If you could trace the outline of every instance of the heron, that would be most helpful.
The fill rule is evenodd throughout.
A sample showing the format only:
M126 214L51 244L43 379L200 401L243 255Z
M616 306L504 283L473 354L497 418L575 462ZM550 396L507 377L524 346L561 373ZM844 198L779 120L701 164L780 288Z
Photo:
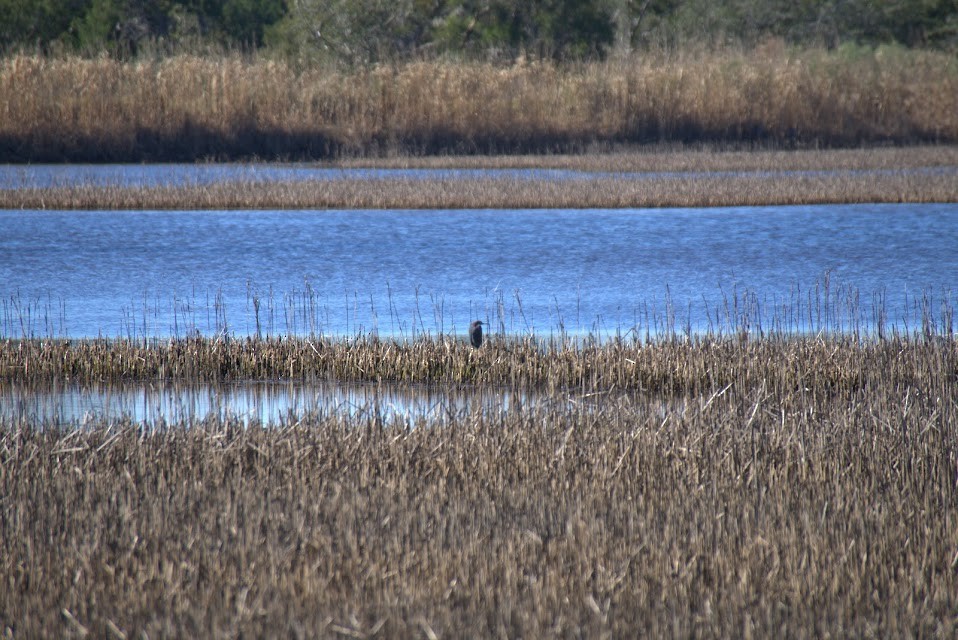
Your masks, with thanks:
M481 346L483 338L482 327L483 322L479 320L471 322L469 329L469 336L470 342L473 347L478 349Z

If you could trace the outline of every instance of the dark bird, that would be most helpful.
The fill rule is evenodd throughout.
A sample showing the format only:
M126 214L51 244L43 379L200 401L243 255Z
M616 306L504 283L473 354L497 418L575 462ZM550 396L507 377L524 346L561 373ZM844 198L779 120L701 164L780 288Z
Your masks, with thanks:
M479 348L481 346L483 338L482 326L483 322L478 319L470 324L469 331L469 337L471 345L475 348Z

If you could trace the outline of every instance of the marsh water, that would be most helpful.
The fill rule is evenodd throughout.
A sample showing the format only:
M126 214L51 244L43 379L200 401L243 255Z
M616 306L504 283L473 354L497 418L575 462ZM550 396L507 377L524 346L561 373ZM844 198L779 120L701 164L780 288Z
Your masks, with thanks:
M0 337L161 337L193 335L320 335L334 338L370 334L400 341L441 334L462 336L471 319L483 319L490 335L555 335L642 338L668 333L745 330L786 332L915 330L930 322L939 330L953 330L958 274L958 204L814 206L623 210L512 210L76 211L0 211ZM0 188L86 183L142 185L239 179L296 179L298 168L183 166L20 168L0 170ZM301 412L298 392L268 387L269 407L242 399L249 389L234 389L225 397L227 410L257 413L271 421L290 407ZM312 390L305 393L326 398L324 406L362 405L353 390ZM200 402L194 416L223 408L201 400L202 390L185 400L173 391L152 404ZM530 170L529 177L563 180L565 173ZM68 406L76 405L74 389L54 392ZM123 412L137 411L142 399L134 393ZM402 402L406 415L419 415L416 403ZM453 174L464 180L484 172L470 170ZM374 170L365 175L372 180L390 170ZM87 409L65 410L75 420ZM100 390L87 390L87 397L100 397Z
M929 313L936 317L953 302L958 275L958 204L930 204L631 210L221 211L0 211L0 334L7 337L161 337L200 334L349 336L371 333L401 339L440 334L463 334L471 319L483 319L492 333L653 334L666 331L731 329L744 322L750 329L803 331L860 329L878 323L903 326Z
M417 385L373 384L342 384L333 382L273 381L246 381L234 383L188 384L167 382L82 385L70 383L43 385L0 385L0 425L26 422L37 425L80 425L100 421L128 421L155 427L166 425L197 425L207 420L244 425L292 425L303 419L321 420L336 416L387 422L399 421L414 426L423 422L434 426L478 412L491 416L512 411L532 411L550 403L582 403L590 400L572 395L551 397L505 389Z

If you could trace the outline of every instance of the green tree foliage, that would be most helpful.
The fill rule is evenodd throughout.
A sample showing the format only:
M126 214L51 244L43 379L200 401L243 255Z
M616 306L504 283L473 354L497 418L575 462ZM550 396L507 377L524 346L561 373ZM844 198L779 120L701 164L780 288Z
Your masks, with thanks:
M0 50L23 48L47 51L68 48L89 52L109 51L119 55L135 54L146 45L164 51L205 49L211 46L250 49L265 46L303 60L323 58L354 65L440 54L506 60L522 55L556 59L601 58L617 45L628 49L733 43L754 44L771 36L793 44L835 46L843 42L871 46L884 43L935 47L958 52L958 0L528 0L520 3L513 0L0 0Z
M169 28L169 2L151 2L147 0L93 0L85 14L72 23L71 30L75 44L87 50L93 51L106 49L118 53L134 53L142 42L167 35Z
M262 47L265 31L287 14L287 0L0 0L0 45L4 49L26 46L48 49L53 42L87 52L108 51L122 55L136 53L143 44L164 44L173 49L186 42L202 42L231 47Z
M284 0L229 0L222 3L222 12L220 18L220 24L225 35L228 39L256 47L263 46L264 32L267 27L279 21L287 13Z
M503 0L467 0L463 2L448 2L435 23L434 42L440 50L480 53L494 52L514 56L524 52L531 52L541 57L564 58L602 57L614 43L615 31L613 4L600 2L581 2L574 0L542 0L520 3Z
M428 46L429 41L428 32L432 15L432 3L419 0L293 0L287 18L270 31L266 39L270 45L301 56L329 58L353 64L365 64L400 57L407 57Z
M34 47L46 50L68 32L74 19L85 12L89 8L90 0L0 0L0 46L5 48L15 45Z
M773 35L795 44L834 46L842 42L871 45L894 43L910 46L935 46L953 50L958 48L958 0L724 0L718 3L707 0L624 0L622 7L626 17L631 45L641 47L664 42L680 45L689 40L728 40L750 44Z
M271 32L268 42L301 53L307 52L356 64L436 53L513 57L527 51L541 57L564 58L603 55L614 41L615 31L612 11L608 3L576 0L535 0L519 3L509 0L295 0L285 21Z

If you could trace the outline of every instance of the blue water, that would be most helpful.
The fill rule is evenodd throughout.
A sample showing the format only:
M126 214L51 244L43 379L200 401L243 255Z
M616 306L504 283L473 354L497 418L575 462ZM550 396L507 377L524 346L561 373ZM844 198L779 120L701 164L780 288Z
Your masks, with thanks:
M580 406L587 400L573 395L568 398L547 398L506 389L466 387L436 387L423 385L341 384L330 382L284 382L252 381L239 383L193 384L184 385L166 382L86 385L53 383L49 385L0 385L0 425L26 422L39 425L73 425L124 420L156 427L165 424L196 424L210 419L248 424L276 425L291 424L307 417L346 416L404 422L413 425L423 421L435 426L479 412L501 415L512 410L533 410L548 403L571 402Z
M644 336L669 331L733 330L742 325L753 331L850 331L884 325L913 329L923 315L949 325L958 290L958 204L929 204L630 210L277 211L0 211L0 335L161 337L193 333L355 335L362 332L408 340L424 333L463 334L471 319L486 320L492 334L554 333Z

